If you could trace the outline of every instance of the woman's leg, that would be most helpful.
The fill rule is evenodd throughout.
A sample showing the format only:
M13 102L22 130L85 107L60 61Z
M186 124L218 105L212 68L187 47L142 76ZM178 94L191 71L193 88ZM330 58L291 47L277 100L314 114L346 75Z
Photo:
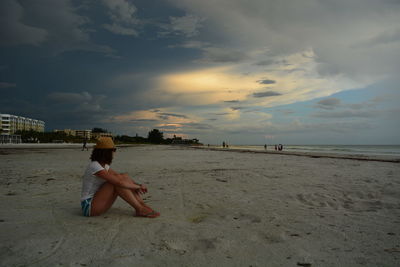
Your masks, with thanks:
M131 190L113 185L113 184L106 182L100 188L96 193L93 198L91 208L91 216L96 216L100 215L108 210L112 205L115 201L116 197L119 196L127 202L131 206L136 210L136 215L141 215L146 214L152 211L152 210L141 204L141 203L135 196Z
M134 196L138 201L140 204L146 206L146 205L138 192L134 190L131 190Z
M137 200L138 200L140 204L153 211L154 211L151 207L146 204L139 193L137 191L133 190L132 191L132 192Z
M92 200L91 206L91 210L90 215L93 216L98 216L107 211L112 205L115 201L118 195L115 190L114 185L110 184L111 183L105 182L95 194Z

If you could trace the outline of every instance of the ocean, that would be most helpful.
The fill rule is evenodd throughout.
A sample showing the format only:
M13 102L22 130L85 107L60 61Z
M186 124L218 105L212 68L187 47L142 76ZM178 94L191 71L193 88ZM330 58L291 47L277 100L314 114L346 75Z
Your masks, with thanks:
M283 145L283 151L312 153L313 152L334 154L361 155L384 155L389 156L400 157L400 145ZM228 149L243 149L260 151L265 149L263 145L230 145ZM267 150L269 151L274 150L274 145L267 145Z

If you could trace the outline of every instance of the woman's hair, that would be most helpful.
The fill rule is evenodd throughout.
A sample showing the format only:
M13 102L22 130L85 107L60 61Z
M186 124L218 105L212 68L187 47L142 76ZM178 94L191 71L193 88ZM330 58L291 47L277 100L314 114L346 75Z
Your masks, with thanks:
M114 149L100 149L94 148L91 155L90 159L93 161L97 161L100 163L102 163L110 165L113 159L113 153Z

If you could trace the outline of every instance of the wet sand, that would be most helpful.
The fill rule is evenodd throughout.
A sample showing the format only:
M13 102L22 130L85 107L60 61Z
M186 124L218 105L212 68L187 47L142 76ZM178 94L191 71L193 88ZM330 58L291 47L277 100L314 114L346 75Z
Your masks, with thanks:
M291 155L268 153L242 153L168 146L137 146L120 148L112 165L115 170L128 173L138 181L148 184L149 190L145 200L162 214L157 219L135 218L133 210L120 199L104 216L88 218L81 216L79 201L82 174L88 162L90 151L80 151L80 147L52 149L44 148L7 149L0 147L0 238L0 266L55 266L59 265L86 266L293 266L397 266L400 259L400 163L391 162Z

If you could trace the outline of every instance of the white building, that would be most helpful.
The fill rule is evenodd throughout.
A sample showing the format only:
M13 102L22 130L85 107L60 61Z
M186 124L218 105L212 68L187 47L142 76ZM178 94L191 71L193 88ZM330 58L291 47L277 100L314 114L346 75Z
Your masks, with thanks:
M45 122L43 121L14 115L8 114L0 114L0 126L1 142L7 142L11 143L20 142L15 140L20 140L20 137L13 135L17 130L27 131L31 130L39 132L44 132L45 126Z

